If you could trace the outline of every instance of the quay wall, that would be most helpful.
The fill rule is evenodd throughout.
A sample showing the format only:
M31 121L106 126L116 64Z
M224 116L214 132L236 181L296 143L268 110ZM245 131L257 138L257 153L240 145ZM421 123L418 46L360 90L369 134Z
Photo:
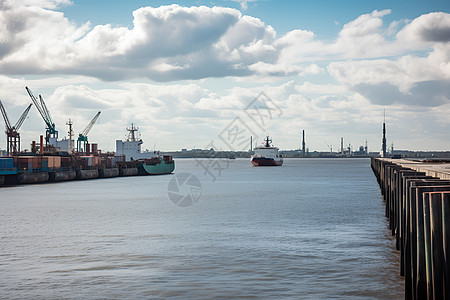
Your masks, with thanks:
M119 168L102 168L98 170L99 174L98 178L106 178L115 177L119 176Z
M29 173L18 174L17 177L17 183L19 184L23 184L40 183L47 182L49 179L49 173L45 172L41 172L43 173Z
M120 168L119 176L137 176L138 174L138 169L136 168L122 168L121 170Z
M90 170L77 170L76 173L76 179L80 180L93 179L97 178L99 177L99 173L98 169L94 169Z
M403 160L371 158L371 166L380 186L385 203L385 214L389 221L389 227L396 240L396 247L400 252L400 274L405 280L405 299L450 299L450 164L416 162Z
M56 172L49 172L49 182L67 181L74 180L76 177L76 171L58 171Z

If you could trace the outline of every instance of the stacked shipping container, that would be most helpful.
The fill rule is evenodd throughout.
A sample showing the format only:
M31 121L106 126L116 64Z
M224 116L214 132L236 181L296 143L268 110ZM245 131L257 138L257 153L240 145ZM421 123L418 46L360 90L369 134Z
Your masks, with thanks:
M19 171L35 172L51 170L56 169L61 169L61 157L57 156L18 156L16 164Z
M1 157L0 160L0 169L13 169L14 167L14 162L13 158L6 158Z

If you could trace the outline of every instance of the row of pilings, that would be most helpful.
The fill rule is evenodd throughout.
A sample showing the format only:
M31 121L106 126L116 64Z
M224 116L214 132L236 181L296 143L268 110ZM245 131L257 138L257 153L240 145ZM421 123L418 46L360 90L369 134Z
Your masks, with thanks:
M445 180L430 176L425 172L421 172L387 159L372 158L371 165L382 191L386 206L386 216L389 221L389 227L396 239L396 247L400 252L400 275L405 277L405 299L450 299L450 180Z

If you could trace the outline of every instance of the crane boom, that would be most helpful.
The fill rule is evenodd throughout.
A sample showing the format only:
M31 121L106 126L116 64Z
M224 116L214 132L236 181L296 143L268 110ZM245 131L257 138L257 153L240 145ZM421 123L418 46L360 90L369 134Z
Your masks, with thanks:
M81 135L86 136L87 136L90 131L97 120L99 116L101 113L101 111L99 111L90 122L86 127L81 134Z
M7 131L11 130L12 128L10 124L10 122L5 109L1 101L0 102L0 109L2 113L3 117L5 121L5 124Z
M29 104L29 105L23 113L19 119L14 127L17 132L23 123L27 115L31 108L32 104Z
M28 87L25 87L29 95L33 102L43 119L46 125L46 144L48 144L50 140L50 138L57 138L58 136L58 132L55 127L55 125L52 120L50 113L41 95L39 95L39 102Z
M48 122L47 117L44 110L43 109L40 104L40 103L32 93L30 89L27 87L25 87L29 95L36 107L38 111L42 117L47 126L51 125L52 124Z
M49 123L49 124L53 124L53 120L52 119L49 111L41 95L39 95L39 97L41 105L42 108L45 113L46 116Z

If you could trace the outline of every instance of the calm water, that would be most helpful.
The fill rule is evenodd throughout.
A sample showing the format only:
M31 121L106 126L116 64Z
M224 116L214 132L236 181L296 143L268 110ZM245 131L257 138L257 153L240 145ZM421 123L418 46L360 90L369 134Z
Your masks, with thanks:
M231 160L228 168L219 175L212 165L210 170L218 177L216 181L192 160L177 159L176 174L192 173L201 181L201 199L190 207L177 207L168 198L168 183L177 175L119 178L0 188L0 298L35 299L64 298L120 298L137 299L177 297L181 299L248 297L269 298L327 298L404 298L403 282L399 275L398 253L387 228L382 199L368 159L290 159L281 167L251 167L248 160ZM182 187L180 193L189 193L189 189Z

